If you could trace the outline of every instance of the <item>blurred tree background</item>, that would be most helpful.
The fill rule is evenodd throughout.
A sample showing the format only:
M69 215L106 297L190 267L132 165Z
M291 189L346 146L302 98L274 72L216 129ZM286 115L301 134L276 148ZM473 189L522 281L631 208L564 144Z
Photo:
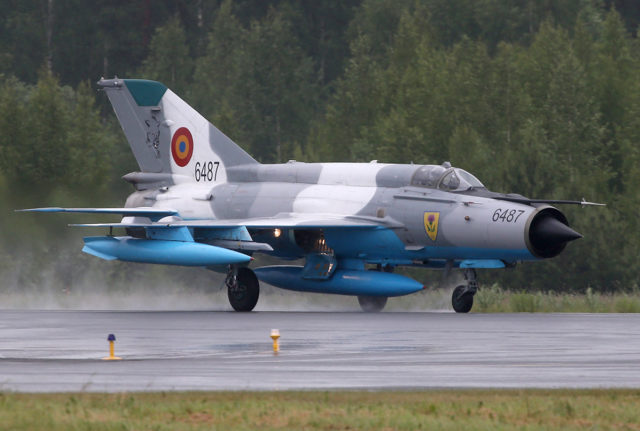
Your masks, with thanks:
M640 193L640 48L638 40L640 2L628 0L363 0L301 2L293 0L149 0L90 2L75 0L0 0L0 238L0 274L5 288L36 288L44 282L71 285L91 268L111 283L136 274L149 274L148 266L96 263L79 252L79 234L61 227L74 219L12 213L15 208L38 206L121 206L130 189L119 177L138 169L106 98L95 90L98 77L138 77L163 81L261 162L306 161L346 161L439 164L446 160L477 175L490 190L517 193L536 198L581 199L608 203L606 208L566 208L568 217L585 238L569 247L561 257L541 263L520 265L516 270L483 274L483 281L497 280L505 287L517 289L618 291L636 287L640 276L633 263L638 254ZM207 283L206 275L189 275L199 283ZM178 283L188 272L171 271Z

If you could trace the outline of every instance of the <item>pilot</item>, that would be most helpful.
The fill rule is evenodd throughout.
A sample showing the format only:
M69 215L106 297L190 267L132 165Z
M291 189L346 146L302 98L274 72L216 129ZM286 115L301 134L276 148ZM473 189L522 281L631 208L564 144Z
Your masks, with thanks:
M424 166L419 168L414 177L412 184L415 185L433 188L437 187L438 181L442 175L445 170L442 166Z

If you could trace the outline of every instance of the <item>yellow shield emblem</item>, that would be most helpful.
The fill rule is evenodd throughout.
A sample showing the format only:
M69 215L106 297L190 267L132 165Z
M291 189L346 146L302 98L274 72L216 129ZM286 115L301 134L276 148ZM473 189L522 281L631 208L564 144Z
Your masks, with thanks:
M437 237L438 229L439 216L439 212L424 212L424 222L425 230L429 238L433 241L435 241Z

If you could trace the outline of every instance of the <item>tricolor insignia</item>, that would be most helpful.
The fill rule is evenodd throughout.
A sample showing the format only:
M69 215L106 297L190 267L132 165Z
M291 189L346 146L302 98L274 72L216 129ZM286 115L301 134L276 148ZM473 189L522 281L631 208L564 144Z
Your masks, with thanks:
M194 145L192 136L189 130L184 127L180 127L174 134L171 143L171 150L173 159L178 166L182 167L186 166L189 162L193 153Z
M435 241L437 237L438 230L439 212L424 212L424 222L425 230L429 238L433 241Z

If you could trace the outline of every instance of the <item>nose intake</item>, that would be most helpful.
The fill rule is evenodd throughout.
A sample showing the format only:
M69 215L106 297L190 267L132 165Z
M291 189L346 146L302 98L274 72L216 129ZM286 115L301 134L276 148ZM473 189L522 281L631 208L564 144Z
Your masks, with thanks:
M549 208L538 213L533 219L529 227L528 236L530 248L533 254L539 257L546 258L553 257L559 254L565 247L568 242L581 238L582 235L569 227L565 217L561 212L555 209Z

